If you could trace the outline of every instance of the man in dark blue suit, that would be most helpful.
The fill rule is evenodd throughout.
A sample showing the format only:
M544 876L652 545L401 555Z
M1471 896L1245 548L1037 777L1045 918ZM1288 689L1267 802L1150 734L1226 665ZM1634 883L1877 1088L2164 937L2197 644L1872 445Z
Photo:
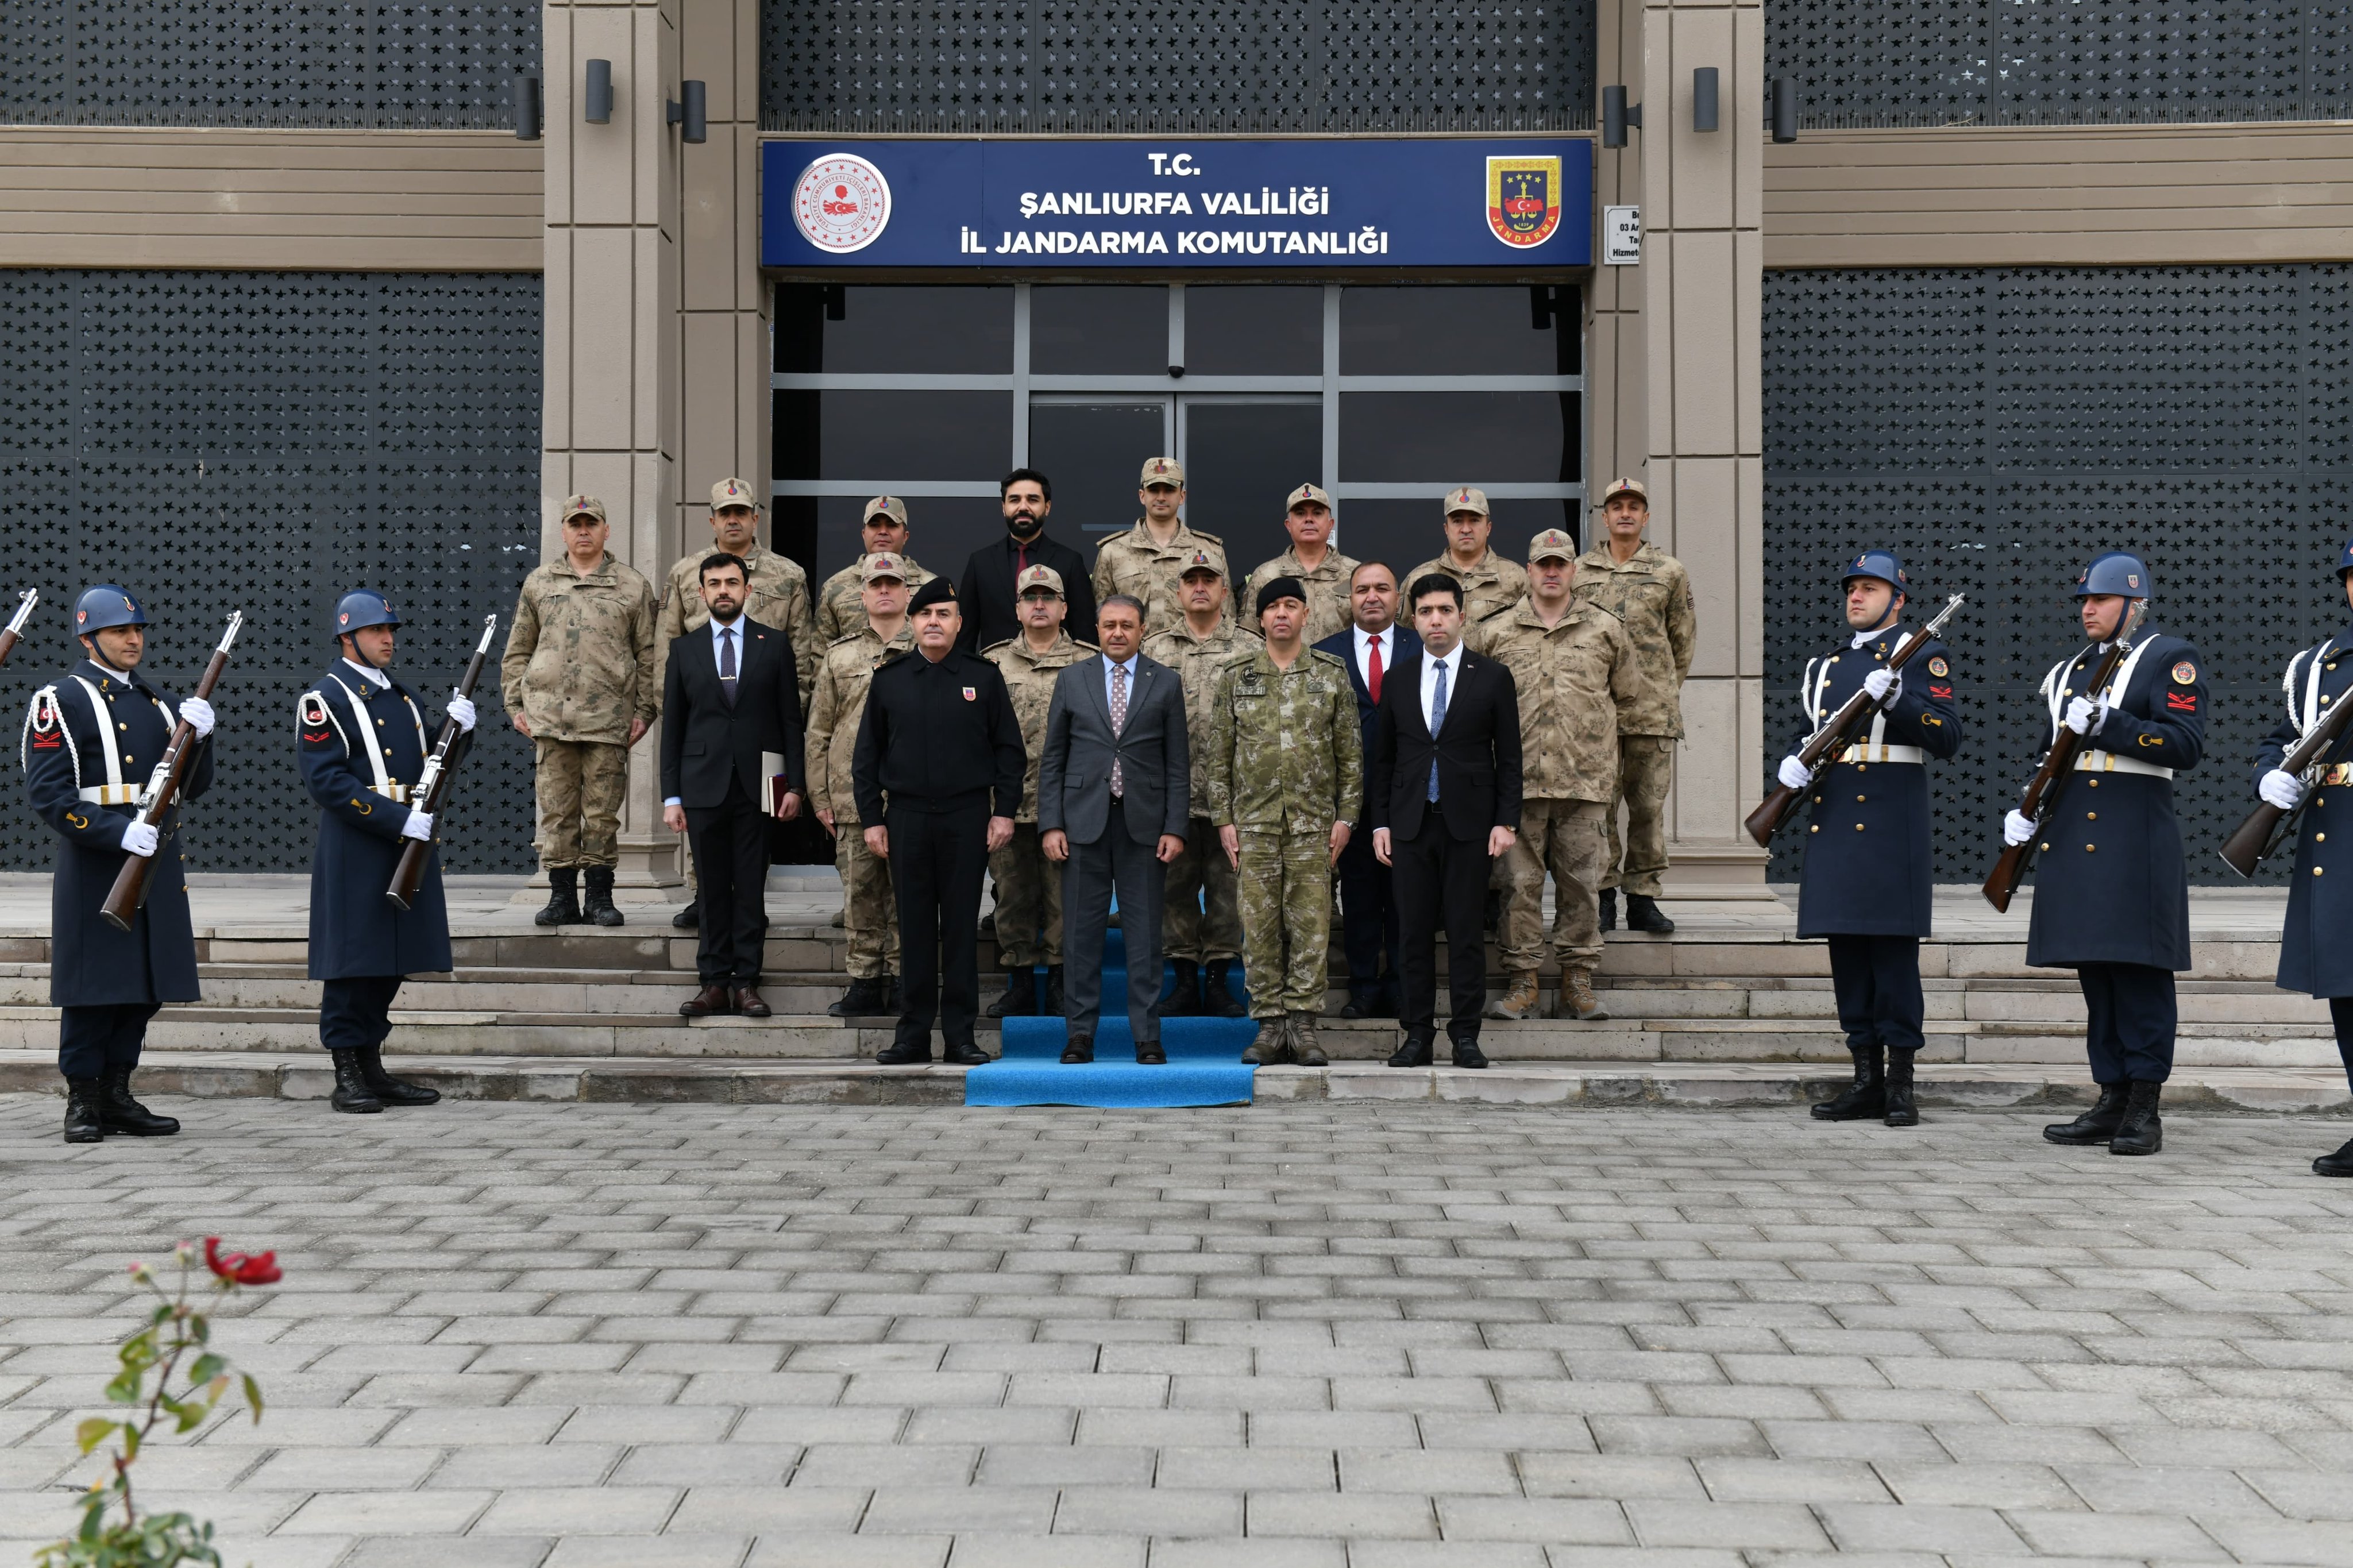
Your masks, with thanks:
M164 755L175 722L187 721L196 739L179 794L185 800L203 795L213 778L213 710L200 699L176 702L134 672L144 652L145 613L126 591L110 583L87 589L77 601L75 627L87 658L35 694L23 735L22 756L30 806L59 837L51 920L51 1000L60 1010L59 1067L69 1087L63 1131L67 1142L97 1142L108 1135L154 1136L176 1133L179 1122L147 1111L130 1093L147 1025L164 1003L198 1000L198 978L185 874L177 845L138 819L134 802ZM127 932L112 929L100 912L128 855L153 857L165 858L148 881L148 897Z
M427 746L424 714L414 696L386 672L395 652L397 615L379 593L357 588L338 601L332 630L341 656L298 700L298 758L306 787L320 808L311 889L308 973L322 984L318 1034L334 1066L333 1110L361 1114L437 1102L438 1091L389 1076L381 1064L391 1007L406 974L450 971L452 960L438 850L429 851L424 878L407 910L398 909L385 896L408 840L434 844L434 819L421 808ZM450 761L461 758L477 720L473 702L453 691L446 709L465 733Z
M1391 869L1376 857L1366 818L1359 820L1339 858L1343 940L1348 972L1348 999L1341 1011L1344 1018L1397 1016L1400 1007L1399 924L1393 894ZM1314 645L1346 665L1357 705L1366 763L1369 779L1380 694L1402 665L1411 679L1422 653L1419 637L1396 626L1400 594L1395 573L1384 563L1370 560L1356 566L1349 584L1352 626Z

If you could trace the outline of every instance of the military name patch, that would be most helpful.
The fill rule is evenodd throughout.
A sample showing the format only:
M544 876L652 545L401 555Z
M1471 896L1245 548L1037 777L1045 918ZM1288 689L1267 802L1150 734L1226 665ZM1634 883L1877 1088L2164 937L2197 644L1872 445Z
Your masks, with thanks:
M1933 656L1928 662L1927 669L1931 676L1941 679L1949 675L1950 667L1947 659L1941 656Z
M2172 680L2177 684L2187 686L2195 683L2198 678L2198 671L2193 662L2186 659L2177 663L2170 671Z

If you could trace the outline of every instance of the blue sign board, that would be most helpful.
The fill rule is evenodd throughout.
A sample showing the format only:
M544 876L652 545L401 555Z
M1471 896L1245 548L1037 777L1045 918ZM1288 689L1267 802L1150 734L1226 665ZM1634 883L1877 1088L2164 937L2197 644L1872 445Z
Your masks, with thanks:
M1583 137L1502 139L1158 140L770 140L762 144L762 266L774 268L1573 268L1593 262L1593 141Z

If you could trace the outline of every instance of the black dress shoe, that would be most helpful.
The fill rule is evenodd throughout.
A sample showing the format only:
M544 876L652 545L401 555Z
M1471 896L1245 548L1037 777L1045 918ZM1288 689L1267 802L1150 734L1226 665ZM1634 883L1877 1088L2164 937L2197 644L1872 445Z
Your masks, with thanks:
M2353 1141L2349 1141L2333 1153L2318 1157L2313 1162L2312 1168L2316 1174L2329 1177L2353 1177Z
M932 1059L927 1037L914 1040L896 1040L890 1046L878 1053L876 1059L879 1065L893 1065L929 1064Z
M1424 1068L1433 1066L1434 1053L1434 1042L1431 1037L1409 1035L1396 1052L1387 1059L1387 1065L1393 1068Z
M696 1017L725 1015L729 1011L730 1000L728 988L723 984L713 984L702 987L695 995L681 1005L679 1010L681 1016Z
M1455 1068L1470 1069L1483 1069L1489 1067L1489 1060L1482 1052L1476 1039L1457 1039L1452 1044L1451 1063Z
M1629 894L1627 898L1626 924L1630 930L1656 934L1671 934L1676 930L1674 922L1659 910L1653 899L1648 896Z
M1079 1065L1091 1064L1093 1059L1093 1045L1091 1037L1075 1036L1071 1038L1060 1055L1060 1062L1064 1065Z
M970 1040L961 1043L949 1043L944 1047L942 1060L947 1064L971 1067L988 1064L993 1058Z
M1343 1005L1339 1015L1342 1018L1353 1020L1377 1016L1377 997L1375 989L1368 987L1351 987L1347 1002Z
M748 985L736 988L733 993L733 1003L735 1013L744 1016L765 1018L772 1016L772 1010L755 988Z
M1167 1058L1162 1047L1157 1042L1141 1042L1135 1047L1135 1059L1138 1065L1166 1065ZM2353 1169L2346 1173L2353 1175Z
M698 902L690 900L673 917L670 922L674 930L693 931L699 928Z

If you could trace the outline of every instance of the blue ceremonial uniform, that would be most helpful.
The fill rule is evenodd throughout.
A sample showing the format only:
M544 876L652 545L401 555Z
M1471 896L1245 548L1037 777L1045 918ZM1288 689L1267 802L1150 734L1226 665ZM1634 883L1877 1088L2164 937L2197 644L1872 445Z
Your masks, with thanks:
M2276 985L2329 1000L2341 1056L2353 1082L2353 735L2347 736L2319 760L2323 771L2305 804L2282 939ZM2339 705L2353 699L2353 627L2293 659L2283 680L2286 716L2266 739L2258 753L2255 778L2282 766L2287 754Z
M176 835L163 838L144 905L126 933L110 927L99 913L127 856L121 837L137 813L132 802L164 755L178 701L141 678L86 659L35 694L19 750L31 807L60 837L53 885L50 1001L61 1008L60 1068L69 1080L135 1068L147 1023L163 1003L197 1001L199 986L183 856ZM181 787L182 799L201 797L214 778L210 739L196 743Z

